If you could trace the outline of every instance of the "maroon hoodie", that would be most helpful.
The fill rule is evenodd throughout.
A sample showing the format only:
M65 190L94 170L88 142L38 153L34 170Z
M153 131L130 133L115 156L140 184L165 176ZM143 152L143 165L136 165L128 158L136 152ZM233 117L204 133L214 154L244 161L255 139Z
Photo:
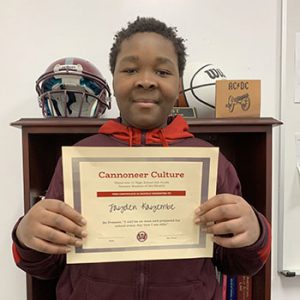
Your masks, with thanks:
M57 300L94 300L98 299L113 300L133 300L141 299L154 300L161 299L166 300L221 299L221 289L216 278L215 266L225 274L236 274L253 275L261 269L270 254L270 228L268 222L259 212L255 211L261 226L261 236L255 244L246 247L230 249L214 245L214 254L212 258L164 260L83 264L76 264L66 265L65 260L65 255L50 255L38 252L20 245L16 237L16 225L13 232L13 253L17 265L26 272L34 276L46 279L59 278L57 289ZM165 128L148 131L144 131L134 128L126 127L117 121L109 121L101 127L98 134L84 139L76 144L76 146L158 146L183 147L212 147L209 143L194 137L188 130L188 126L184 120L178 116ZM217 194L224 193L241 194L240 184L235 170L231 163L220 153L219 159L217 187ZM46 198L64 199L61 161L59 160L47 193Z

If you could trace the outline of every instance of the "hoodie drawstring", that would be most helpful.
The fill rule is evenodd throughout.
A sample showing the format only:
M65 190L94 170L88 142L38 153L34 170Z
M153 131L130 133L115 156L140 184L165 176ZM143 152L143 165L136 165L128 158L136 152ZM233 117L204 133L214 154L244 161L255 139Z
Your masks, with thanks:
M169 145L163 131L163 129L160 129L158 133L162 143L163 147L168 147Z

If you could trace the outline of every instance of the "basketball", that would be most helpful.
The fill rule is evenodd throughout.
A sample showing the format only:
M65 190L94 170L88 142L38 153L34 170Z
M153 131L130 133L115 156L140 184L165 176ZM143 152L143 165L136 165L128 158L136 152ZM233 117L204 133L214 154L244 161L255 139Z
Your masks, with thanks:
M223 71L218 67L212 64L188 63L186 67L181 83L181 92L180 90L177 106L182 107L194 107L198 118L215 118L215 86L216 80L225 79L226 77Z

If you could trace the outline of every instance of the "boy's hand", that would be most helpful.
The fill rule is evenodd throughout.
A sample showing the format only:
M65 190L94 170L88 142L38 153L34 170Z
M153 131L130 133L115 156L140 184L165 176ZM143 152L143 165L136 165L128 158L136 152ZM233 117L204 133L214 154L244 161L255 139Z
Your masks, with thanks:
M32 249L49 254L62 254L70 251L70 246L82 246L82 238L87 235L84 228L86 222L80 214L68 205L62 201L53 199L43 199L34 205L27 213L20 222L17 228L16 234L20 243Z
M215 243L223 247L232 248L245 247L254 244L258 239L260 235L260 226L255 213L250 205L242 198L238 196L229 194L220 194L211 198L195 210L195 223L203 225L203 230L214 235L213 240Z

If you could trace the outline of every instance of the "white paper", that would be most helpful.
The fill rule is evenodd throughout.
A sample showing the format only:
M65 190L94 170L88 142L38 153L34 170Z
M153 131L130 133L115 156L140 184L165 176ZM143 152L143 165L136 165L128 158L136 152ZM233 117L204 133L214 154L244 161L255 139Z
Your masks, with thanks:
M81 247L75 247L67 255L67 263L85 263L146 260L169 259L181 259L205 257L213 257L213 243L210 235L201 230L193 221L193 211L200 204L215 195L216 187L218 155L218 148L210 147L99 147L75 147L62 147L65 202L84 215L87 221L88 236Z

